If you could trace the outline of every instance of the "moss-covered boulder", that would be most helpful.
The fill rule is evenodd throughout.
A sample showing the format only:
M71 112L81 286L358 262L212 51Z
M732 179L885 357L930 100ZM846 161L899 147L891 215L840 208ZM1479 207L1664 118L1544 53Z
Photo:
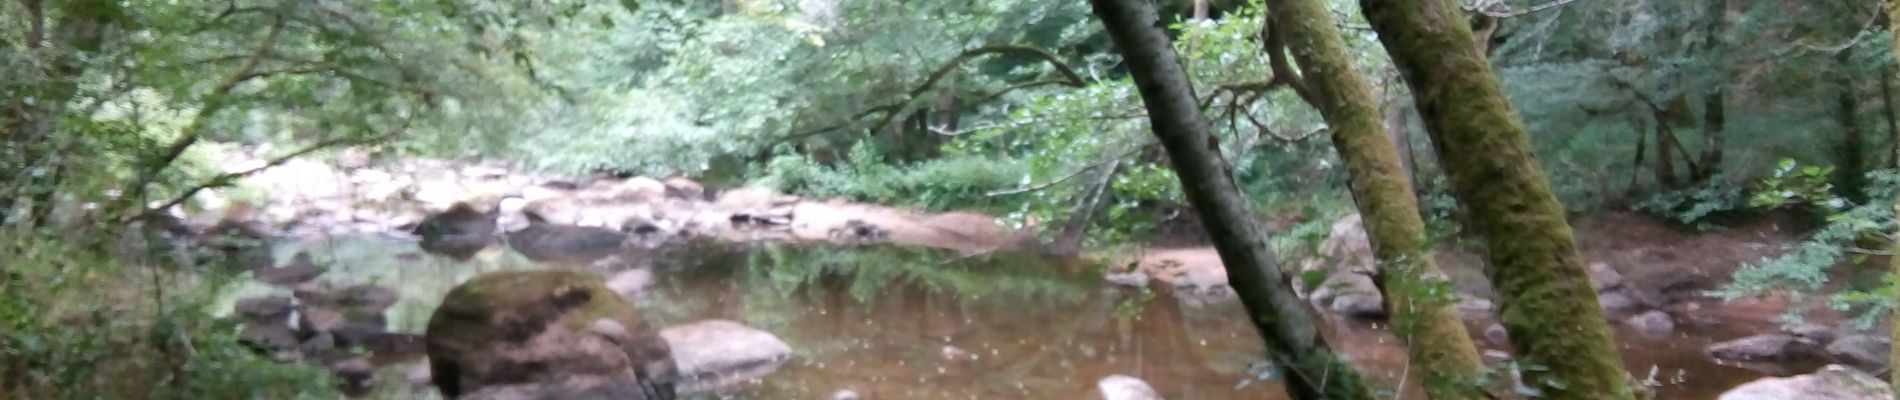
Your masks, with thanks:
M553 399L576 398L566 395L604 391L623 394L630 387L639 388L640 397L618 397L626 399L671 399L677 374L669 347L623 298L607 288L597 276L577 270L502 271L477 277L451 290L430 320L426 341L434 383L447 398L484 397L498 392L526 393L516 398Z

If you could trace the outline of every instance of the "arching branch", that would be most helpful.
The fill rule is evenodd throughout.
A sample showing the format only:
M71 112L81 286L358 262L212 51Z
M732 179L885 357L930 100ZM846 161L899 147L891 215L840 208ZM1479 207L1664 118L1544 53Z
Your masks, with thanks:
M893 103L901 111L886 114L875 126L887 126L904 109L909 108L911 103L919 98L963 64L980 57L993 54L1009 54L1026 55L1040 59L1050 64L1064 78L1056 84L1077 88L1085 87L1086 83L1074 69L1063 62L1051 52L1035 47L1022 45L1005 44L1001 45L989 45L966 50L939 67L930 74L926 80L908 92L905 97Z

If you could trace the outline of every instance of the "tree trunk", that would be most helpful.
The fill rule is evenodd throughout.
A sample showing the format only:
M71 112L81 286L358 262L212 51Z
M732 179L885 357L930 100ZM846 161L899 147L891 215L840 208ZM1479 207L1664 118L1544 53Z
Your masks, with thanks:
M1153 131L1168 154L1189 203L1193 205L1226 268L1231 284L1269 348L1276 376L1283 378L1293 399L1371 399L1358 374L1334 355L1319 333L1314 316L1284 281L1281 269L1245 199L1240 192L1199 107L1191 85L1150 3L1145 0L1090 0L1095 12L1104 24L1111 39L1120 51L1147 109Z
M1300 67L1306 84L1320 104L1315 104L1331 129L1335 148L1348 167L1352 190L1379 268L1376 278L1399 339L1406 340L1412 368L1423 373L1426 392L1435 399L1476 398L1474 385L1484 368L1456 307L1456 293L1436 293L1435 287L1446 287L1446 280L1429 253L1417 204L1393 141L1387 137L1370 86L1352 65L1350 52L1325 5L1316 0L1268 0L1269 13Z
M1208 0L1193 0L1192 9L1192 21L1202 21L1208 19Z
M1655 117L1654 133L1656 137L1656 153L1654 170L1656 183L1661 188L1674 188L1679 187L1678 176L1675 169L1675 164L1673 155L1676 150L1674 146L1673 133L1669 127L1669 116L1659 112Z
M1892 169L1900 168L1900 117L1896 113L1892 92L1894 70L1890 68L1882 70L1880 78L1883 110L1888 133L1889 146L1885 168Z
M1896 62L1900 64L1900 29L1893 29L1900 26L1900 0L1884 0L1884 6L1891 35L1891 45L1894 46L1893 52ZM1900 339L1900 307L1896 307L1892 317L1890 339ZM1900 365L1900 346L1891 346L1889 357L1890 365ZM1890 259L1892 274L1900 274L1900 256L1895 256ZM1900 373L1890 373L1890 386L1900 391ZM1893 155L1894 159L1900 159L1900 144L1896 144ZM1890 127L1892 123L1892 109L1893 105L1888 102ZM1895 203L1895 215L1900 215L1900 200ZM1895 302L1900 305L1900 291L1895 291L1896 295ZM1895 251L1900 251L1900 240L1896 240ZM1896 143L1900 143L1900 137L1895 137Z
M1403 106L1395 104L1386 117L1387 132L1394 147L1405 174L1406 180L1414 189L1418 186L1415 155L1411 143L1407 122L1408 109Z
M1837 100L1836 119L1842 134L1838 147L1836 148L1840 173L1839 179L1841 191L1850 199L1863 204L1867 199L1865 191L1865 175L1869 169L1861 152L1861 148L1865 141L1858 122L1860 105L1855 85L1849 72L1852 48L1848 47L1835 54L1835 60L1839 69L1835 75L1837 90Z
M1704 148L1699 161L1695 163L1697 167L1694 178L1695 182L1704 182L1716 175L1723 158L1723 151L1724 141L1722 137L1726 122L1725 114L1724 89L1718 88L1705 94L1704 101L1704 119L1702 129L1704 140Z
M1545 399L1632 399L1632 391L1564 213L1533 153L1527 130L1512 110L1484 55L1478 51L1459 7L1449 0L1360 0L1362 10L1414 93L1415 101L1457 198L1466 209L1466 226L1483 241L1487 255L1486 272L1498 294L1501 322L1512 338L1520 364L1534 367L1523 369L1522 381Z

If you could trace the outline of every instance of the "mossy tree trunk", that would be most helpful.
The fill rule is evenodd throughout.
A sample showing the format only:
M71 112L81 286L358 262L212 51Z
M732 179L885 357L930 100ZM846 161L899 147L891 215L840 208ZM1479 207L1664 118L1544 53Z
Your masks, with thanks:
M1888 20L1888 24L1892 37L1893 55L1898 63L1900 63L1900 0L1884 0L1884 7ZM1895 342L1900 342L1900 307L1897 307L1891 323L1894 325L1891 334ZM1890 365L1900 366L1900 346L1892 346L1889 357ZM1891 261L1891 273L1900 275L1900 256L1892 256ZM1890 373L1891 384L1893 389L1900 390L1900 373ZM1895 203L1895 214L1900 216L1900 200ZM1896 290L1896 298L1892 300L1900 305L1900 290ZM1900 251L1900 241L1896 241L1894 250ZM1886 105L1891 108L1891 104Z
M1466 226L1483 241L1487 256L1486 272L1499 296L1501 322L1512 338L1521 365L1523 384L1541 393L1540 399L1633 399L1617 349L1602 314L1566 217L1531 149L1528 131L1511 109L1484 55L1477 49L1459 6L1448 0L1360 0L1361 9L1413 91L1416 104L1456 196L1467 211Z
M1406 340L1412 368L1423 373L1426 392L1434 399L1477 398L1475 381L1484 368L1456 307L1456 295L1431 258L1416 200L1397 151L1382 125L1381 114L1372 96L1372 88L1351 64L1349 50L1325 5L1316 0L1268 0L1269 15L1303 71L1303 79L1331 131L1334 147L1347 164L1354 196L1379 268L1377 279L1400 339Z
M1321 337L1313 315L1285 282L1281 271L1247 203L1232 178L1230 167L1219 151L1217 139L1211 135L1191 85L1154 10L1148 0L1090 0L1096 15L1102 20L1112 41L1119 49L1147 109L1153 130L1169 157L1189 203L1193 205L1228 272L1231 284L1272 353L1275 376L1283 378L1293 399L1370 399L1370 395L1355 370L1339 361Z

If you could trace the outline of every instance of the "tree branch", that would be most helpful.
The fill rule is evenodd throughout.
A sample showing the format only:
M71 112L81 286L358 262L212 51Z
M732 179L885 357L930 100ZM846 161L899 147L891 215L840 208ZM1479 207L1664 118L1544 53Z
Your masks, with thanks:
M1034 185L1012 189L993 191L985 193L985 197L995 197L1025 193L1043 190L1074 178L1086 172L1100 168L1106 165L1122 161L1154 146L1156 143L1147 143L1137 146L1133 149L1106 160L1102 161L1080 168L1054 180Z
M1056 83L1066 86L1079 88L1086 86L1086 82L1072 68L1048 51L1035 47L1023 45L1005 44L1001 45L989 45L966 50L939 67L930 74L925 81L908 92L905 97L893 103L898 107L898 112L887 113L875 126L885 126L913 102L964 63L982 56L993 54L1013 54L1026 55L1041 59L1049 63L1065 79Z
M287 154L269 160L264 165L241 171L221 174L185 191L171 200L158 206L149 208L142 212L126 218L123 222L127 222L150 215L154 215L172 207L182 204L203 190L228 186L237 180L283 164L293 159L318 151L339 146L351 146L382 142L391 139L406 129L413 120L406 118L395 127L375 136L356 138L348 137L323 140Z
M143 167L136 181L110 210L115 211L128 208L143 196L147 186L155 181L160 172L172 165L186 150L200 140L210 118L225 106L229 95L238 85L257 77L254 72L259 65L272 50L285 25L285 18L280 14L275 20L257 48L243 64L203 98L203 103L190 124L180 131L181 136L166 147L156 159L150 160Z

